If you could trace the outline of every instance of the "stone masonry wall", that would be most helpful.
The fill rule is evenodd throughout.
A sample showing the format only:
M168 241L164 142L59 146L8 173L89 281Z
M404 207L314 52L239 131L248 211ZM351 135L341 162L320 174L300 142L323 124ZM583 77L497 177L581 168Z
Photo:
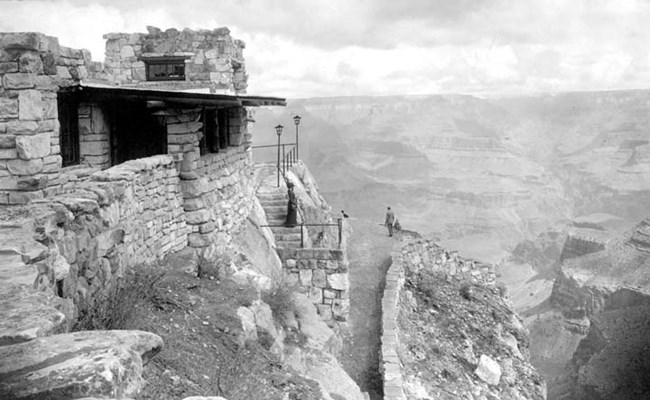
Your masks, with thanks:
M111 166L110 143L110 132L109 125L104 112L100 106L96 104L81 103L78 109L79 130L80 164L84 164L92 167L97 167L101 169L105 169Z
M309 297L316 306L322 319L326 321L346 321L349 313L349 284L348 271L349 263L344 249L322 249L314 248L310 249L302 248L295 249L289 248L277 248L278 252L283 264L284 271L290 285L299 287L307 292Z
M404 282L405 267L415 271L425 268L444 273L448 280L494 285L496 281L496 272L492 265L460 258L456 252L449 253L429 239L415 239L404 243L391 252L392 264L387 273L386 286L382 302L382 368L384 380L384 399L389 400L405 400L406 396L403 389L402 368L397 349L398 345L398 327L397 320L400 305L399 301Z
M154 27L147 27L148 33L112 33L104 35L106 41L106 71L113 81L124 84L134 84L146 81L145 59L166 56L186 57L185 66L186 81L171 81L161 82L166 86L177 85L181 86L189 83L206 84L214 91L232 92L237 94L244 93L247 86L247 78L243 56L244 42L231 38L229 28L195 31L188 29L181 31L170 29L163 31ZM148 85L162 84L159 82L147 82Z
M189 246L199 249L205 249L215 243L226 244L229 240L229 232L236 231L250 213L252 209L255 194L250 175L252 164L249 152L240 147L231 147L219 153L208 154L197 160L196 174L182 174L183 179L182 183L184 199L184 207L190 232L188 240Z
M72 49L58 45L58 39L38 33L0 33L0 204L27 204L30 200L43 198L43 189L50 185L49 179L55 177L61 165L57 103L57 92L62 87L73 85L101 68L97 63L91 63L89 51Z
M61 194L29 204L31 213L36 216L36 232L41 235L40 241L50 249L48 258L36 266L39 272L37 284L42 289L60 290L60 296L73 299L75 304L82 305L91 300L96 293L112 287L116 278L122 276L125 270L141 263L152 262L169 253L183 249L186 245L188 232L183 211L179 177L170 156L162 155L131 161L106 170L96 172L85 179L63 185Z

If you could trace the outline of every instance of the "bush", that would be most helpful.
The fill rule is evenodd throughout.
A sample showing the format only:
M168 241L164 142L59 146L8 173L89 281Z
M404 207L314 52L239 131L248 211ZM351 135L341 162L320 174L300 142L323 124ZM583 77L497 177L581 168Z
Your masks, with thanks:
M469 284L465 283L460 287L459 292L461 296L467 300L471 301L474 300L474 291L473 287Z
M174 302L159 287L160 283L164 276L164 272L157 271L153 266L139 266L128 272L125 277L119 280L109 289L94 296L88 304L79 310L79 315L71 331L104 330L116 330L127 329L137 307L147 300L163 310L166 305Z
M292 286L282 277L280 280L276 282L270 290L262 293L262 300L270 306L275 320L279 322L283 327L287 327L288 321L288 316L295 312L295 307L293 298L296 288Z

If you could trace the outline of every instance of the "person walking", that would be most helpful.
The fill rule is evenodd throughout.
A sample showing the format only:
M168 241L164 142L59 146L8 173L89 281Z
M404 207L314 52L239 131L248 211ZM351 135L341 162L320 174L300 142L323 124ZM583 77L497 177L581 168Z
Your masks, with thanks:
M393 236L393 225L395 221L395 216L389 205L387 209L385 221L385 225L387 226L389 234L389 238Z
M284 226L289 227L294 227L297 223L297 200L294 191L293 192L294 185L291 181L287 181L288 194L287 215Z

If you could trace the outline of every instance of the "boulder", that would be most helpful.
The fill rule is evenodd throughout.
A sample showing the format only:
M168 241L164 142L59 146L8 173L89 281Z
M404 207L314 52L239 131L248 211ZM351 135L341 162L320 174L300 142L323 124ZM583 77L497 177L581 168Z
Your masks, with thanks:
M141 375L143 366L149 359L161 351L163 344L162 339L153 333L138 331L87 331L62 334L35 339L28 342L0 347L0 398L51 398L110 397L121 398L134 396L142 387L144 382Z
M301 331L307 338L306 347L322 349L331 344L334 333L321 318L318 314L316 309L309 298L303 294L298 293L294 293L293 297L296 319Z
M488 384L493 385L498 385L501 377L501 369L498 363L487 355L482 354L480 358L478 366L475 371L476 375L483 381Z
M30 286L18 284L0 285L0 346L4 346L29 341L41 337L63 332L67 329L72 317L72 305L70 301L57 297L50 293L36 292Z
M297 371L318 382L326 395L334 399L359 400L364 400L365 398L359 387L346 372L334 356L326 352L316 349L304 349L299 352L295 352L286 358L288 364Z

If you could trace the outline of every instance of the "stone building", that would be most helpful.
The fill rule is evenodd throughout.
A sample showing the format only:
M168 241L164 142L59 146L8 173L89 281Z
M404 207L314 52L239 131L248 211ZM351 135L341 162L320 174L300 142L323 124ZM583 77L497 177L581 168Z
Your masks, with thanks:
M221 178L238 173L250 166L251 120L247 108L263 105L285 105L285 99L245 95L247 77L243 55L244 43L231 37L228 28L193 31L147 27L148 33L111 33L106 35L106 64L92 62L89 52L60 46L56 38L37 33L0 33L0 205L26 204L31 201L64 194L92 171L114 167L126 162L159 155L169 155L181 181L181 200L187 215L189 245L198 247L207 246L211 232L232 222L232 216L217 207L222 202L226 208L241 200L242 193L228 193ZM212 203L212 210L204 206Z
M246 95L247 78L243 56L244 42L232 38L227 27L210 30L165 30L148 27L148 33L112 33L106 35L106 63L93 62L88 51L62 47L56 38L39 33L0 33L0 205L29 205L31 214L39 214L35 227L49 250L47 259L27 260L27 270L17 257L16 268L30 273L25 282L52 289L60 296L73 299L78 305L130 266L150 262L189 246L200 254L215 253L215 246L228 246L231 233L244 223L255 206L252 173L250 106L285 106L285 99Z

